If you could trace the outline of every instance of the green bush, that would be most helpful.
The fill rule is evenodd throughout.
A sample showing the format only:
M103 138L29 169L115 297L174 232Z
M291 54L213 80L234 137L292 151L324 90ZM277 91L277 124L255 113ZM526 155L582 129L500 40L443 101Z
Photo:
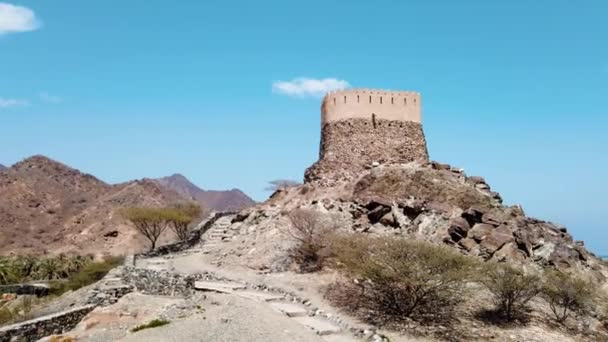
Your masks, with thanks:
M466 282L470 279L472 272L478 265L477 261L444 246L438 246L423 242L391 237L369 237L358 235L337 235L332 238L333 242L334 263L347 277L348 281L337 284L330 288L328 296L336 304L376 324L388 323L409 317L421 320L434 320L450 318L457 303L465 294Z
M158 327L166 325L170 323L170 321L161 319L155 319L149 322L135 327L131 329L131 332L135 332L140 331L146 329Z
M557 322L562 323L573 314L584 314L588 311L589 306L595 295L594 286L590 282L559 271L551 271L546 274L542 290L543 297L547 300Z
M505 264L490 263L486 265L480 282L490 291L493 296L497 311L508 321L512 321L516 317L525 312L528 302L539 294L541 287L541 281L539 276L524 273L521 269Z

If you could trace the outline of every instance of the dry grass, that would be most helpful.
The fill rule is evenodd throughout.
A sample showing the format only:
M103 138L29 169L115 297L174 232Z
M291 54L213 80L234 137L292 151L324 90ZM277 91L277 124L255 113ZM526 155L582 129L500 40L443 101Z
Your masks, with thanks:
M465 184L460 183L450 174L446 171L427 169L390 169L378 174L369 174L363 177L355 186L355 196L376 196L389 198L393 200L406 199L412 197L429 202L445 203L465 209L473 206L484 207L489 207L491 203L491 199L473 188Z
M333 230L334 224L331 219L312 209L297 209L292 211L287 215L291 223L291 228L287 232L296 242L296 246L290 250L290 256L299 266L301 272L312 272L322 269L325 260L329 255L329 245L328 236Z

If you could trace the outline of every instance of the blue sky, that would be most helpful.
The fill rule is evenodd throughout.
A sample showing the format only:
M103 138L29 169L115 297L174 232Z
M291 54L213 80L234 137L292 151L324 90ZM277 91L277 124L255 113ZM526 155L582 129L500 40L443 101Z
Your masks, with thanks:
M266 181L278 178L302 179L304 169L315 161L318 153L320 92L332 82L310 82L292 89L302 93L294 97L272 88L276 81L290 82L296 78L329 79L356 87L414 90L423 94L424 127L432 159L461 166L471 175L483 175L508 203L522 203L528 214L566 224L577 239L584 239L594 251L608 255L607 155L608 139L608 2L602 0L578 2L562 0L516 1L219 1L10 1L0 5L0 163L9 165L32 154L43 154L100 177L110 183L145 177L159 177L179 171L207 190L239 187L260 201L269 195L263 191Z

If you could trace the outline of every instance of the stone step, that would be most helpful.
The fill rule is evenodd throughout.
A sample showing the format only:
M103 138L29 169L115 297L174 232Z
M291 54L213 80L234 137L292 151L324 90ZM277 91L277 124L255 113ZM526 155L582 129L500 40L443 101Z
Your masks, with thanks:
M290 317L302 317L307 316L307 310L299 305L290 303L280 302L271 302L270 306L279 311L285 314Z
M258 301L267 302L272 302L280 300L284 298L284 296L283 295L279 295L267 292L255 291L236 291L235 294L242 297Z
M245 286L237 283L220 282L200 281L195 281L194 285L194 289L206 291L211 291L223 293L232 293L236 290L239 290L247 288Z
M322 319L318 317L312 317L306 316L304 317L298 317L292 318L301 324L313 330L319 335L326 336L324 335L337 334L342 330L338 326L334 324Z

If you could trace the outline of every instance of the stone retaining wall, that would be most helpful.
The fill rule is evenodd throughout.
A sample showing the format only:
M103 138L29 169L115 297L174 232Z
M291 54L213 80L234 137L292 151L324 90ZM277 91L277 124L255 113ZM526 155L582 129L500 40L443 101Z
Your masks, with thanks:
M15 284L11 285L6 285L0 286L0 294L9 293L20 295L35 295L39 297L46 296L49 292L49 286L45 284Z
M35 341L46 336L57 334L61 334L73 329L82 319L86 315L96 307L93 304L73 309L42 317L32 320L3 327L0 328L0 342L21 341Z

